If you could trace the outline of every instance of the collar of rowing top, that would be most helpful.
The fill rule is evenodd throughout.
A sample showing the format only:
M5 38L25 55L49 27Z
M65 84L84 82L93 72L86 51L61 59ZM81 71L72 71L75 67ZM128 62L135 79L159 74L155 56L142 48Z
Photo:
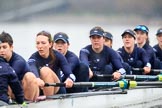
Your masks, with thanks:
M0 56L0 62L7 62L5 58L4 60L4 58Z

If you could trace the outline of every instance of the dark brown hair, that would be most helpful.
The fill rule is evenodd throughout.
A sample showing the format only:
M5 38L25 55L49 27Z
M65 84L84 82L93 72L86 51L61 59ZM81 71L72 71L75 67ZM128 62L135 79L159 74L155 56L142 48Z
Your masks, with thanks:
M38 33L37 36L42 35L48 37L49 44L50 43L52 43L51 49L50 47L49 50L49 55L51 59L50 63L49 61L49 66L52 68L54 64L56 57L54 53L53 52L53 47L52 49L53 43L53 42L52 37L50 33L46 31L42 31Z
M10 34L7 33L3 31L0 35L0 41L1 43L5 43L5 42L9 44L11 47L13 44L13 40Z

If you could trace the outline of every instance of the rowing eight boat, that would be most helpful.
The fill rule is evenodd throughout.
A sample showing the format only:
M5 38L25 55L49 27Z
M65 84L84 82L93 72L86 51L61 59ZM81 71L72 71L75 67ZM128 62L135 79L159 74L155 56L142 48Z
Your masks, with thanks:
M17 105L12 105L4 106L0 107L1 108L46 108L44 107L51 108L138 108L146 108L154 106L161 105L162 101L162 88L158 87L145 86L139 87L134 88L136 89L130 89L126 91L124 89L124 91L120 89L116 89L112 91L108 90L109 91L101 91L91 92L79 93L65 94L61 94L48 97L49 98L44 101L42 101L34 103L30 103L25 106Z

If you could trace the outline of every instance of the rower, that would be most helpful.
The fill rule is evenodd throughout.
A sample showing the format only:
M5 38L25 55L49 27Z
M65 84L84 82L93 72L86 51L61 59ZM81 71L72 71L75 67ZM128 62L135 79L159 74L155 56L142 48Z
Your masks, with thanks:
M69 39L68 35L62 32L57 33L55 34L53 39L54 43L53 48L63 54L67 60L70 65L71 69L73 73L76 77L76 82L88 82L89 80L88 67L83 63L79 61L79 59L76 54L71 51L68 50L69 46L70 46ZM84 88L68 88L66 89L68 93L84 92L87 92L88 90L88 88L86 87L82 87ZM64 82L65 78L65 75L62 73L62 75L61 75ZM60 69L60 72L63 72L61 71Z
M157 30L156 37L156 38L158 42L158 44L154 45L154 47L153 48L156 55L156 61L157 63L155 64L159 65L158 68L159 66L161 70L162 68L162 28L160 28Z
M104 34L104 38L105 40L104 45L109 47L112 48L113 42L113 36L110 32L106 32L105 30ZM124 62L123 61L122 57L120 56L118 52L117 53L117 54L121 62L123 67L126 71L126 73L128 73L132 70L128 67L130 66Z
M109 81L112 79L103 78L99 78L95 77L95 74L113 74L113 79L116 80L120 79L121 75L125 74L125 69L123 69L123 67L119 58L117 55L117 54L113 49L108 47L104 45L104 30L100 27L96 26L98 27L95 27L90 30L90 34L89 36L91 43L92 44L85 47L80 50L80 54L79 56L80 60L86 64L89 68L89 73L90 81Z
M10 103L8 95L8 86L10 86L15 96L15 100L18 104L22 104L24 101L24 95L23 90L20 83L18 78L15 72L12 67L9 66L9 65L4 58L0 56L0 83L1 81L0 86L0 101L2 101L8 104Z
M104 45L109 47L112 48L113 40L113 35L109 32L104 32L104 38L105 40Z
M47 82L50 83L57 83L62 82L62 81L59 69L60 71L60 68L65 76L65 80L64 83L66 83L66 88L71 88L76 78L75 77L70 68L70 66L67 61L65 57L59 52L53 49L53 42L52 37L50 33L46 31L40 31L36 36L36 45L37 51L32 54L29 59L28 62L32 71L35 75L38 78L45 83ZM59 93L66 93L66 91L64 87L40 87L40 91L41 90L44 92L40 95L44 94L46 96L50 96Z
M26 100L35 101L38 96L39 92L38 89L39 91L37 80L40 80L35 77L35 76L30 70L29 66L23 57L15 52L14 50L13 52L13 40L10 34L5 32L2 32L0 35L0 54L3 58L7 59L6 60L9 64L15 71L18 77L18 78L22 85L24 92L24 96ZM9 96L14 99L15 96L14 95L12 91L9 86Z
M137 40L136 38L137 44L136 43L137 47L143 48L146 52L147 55L149 59L149 61L151 65L151 69L160 69L160 67L159 67L157 62L156 64L156 56L153 50L152 46L150 46L149 41L149 30L147 26L145 25L139 25L135 27L134 30L135 31L137 35L136 36ZM154 74L152 72L149 74Z
M138 74L140 75L145 74L149 74L151 69L151 63L150 65L149 60L145 51L145 50L136 46L135 47L135 43L136 35L134 31L130 29L126 29L122 34L122 36L121 34L124 45L123 47L118 49L118 52L122 58L124 62L130 66L130 71L132 67L133 68L142 68L144 69L144 73L140 71L136 72L132 71L132 72L126 74Z

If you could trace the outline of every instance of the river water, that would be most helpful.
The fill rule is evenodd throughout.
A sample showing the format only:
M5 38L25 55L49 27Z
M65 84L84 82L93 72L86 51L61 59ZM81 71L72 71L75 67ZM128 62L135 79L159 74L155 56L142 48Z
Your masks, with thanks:
M66 32L69 37L70 42L70 46L69 50L73 51L74 52L78 55L79 55L79 50L90 43L89 36L89 31L95 26L100 26L106 31L108 31L112 33L114 37L113 40L113 48L116 50L123 45L121 35L124 30L129 28L132 29L137 25L108 25L84 24L75 24L77 23L72 24L64 23L66 24L60 23L17 23L4 23L0 25L0 32L4 31L10 33L13 38L14 42L14 50L21 55L27 60L31 54L35 51L36 51L35 44L35 38L37 33L43 30L49 31L52 35L52 36L58 32ZM153 45L157 43L155 34L157 30L160 27L154 26L148 26L150 30L149 34L151 45Z
M32 53L36 51L35 44L35 38L37 33L43 30L49 31L52 35L52 36L58 32L64 32L68 34L70 42L70 46L69 50L73 51L74 52L78 55L79 55L79 50L90 43L89 38L89 31L95 26L101 26L106 31L108 31L112 33L114 37L113 40L113 48L116 50L123 45L121 35L124 30L129 28L133 30L136 25L108 25L84 24L78 24L74 23L72 24L64 23L66 24L60 23L9 23L3 23L1 24L0 25L0 32L4 31L9 33L13 37L14 43L14 50L21 55L27 60ZM148 26L150 30L149 34L150 42L150 43L152 46L156 44L157 43L156 36L155 37L156 32L159 27L157 26Z

